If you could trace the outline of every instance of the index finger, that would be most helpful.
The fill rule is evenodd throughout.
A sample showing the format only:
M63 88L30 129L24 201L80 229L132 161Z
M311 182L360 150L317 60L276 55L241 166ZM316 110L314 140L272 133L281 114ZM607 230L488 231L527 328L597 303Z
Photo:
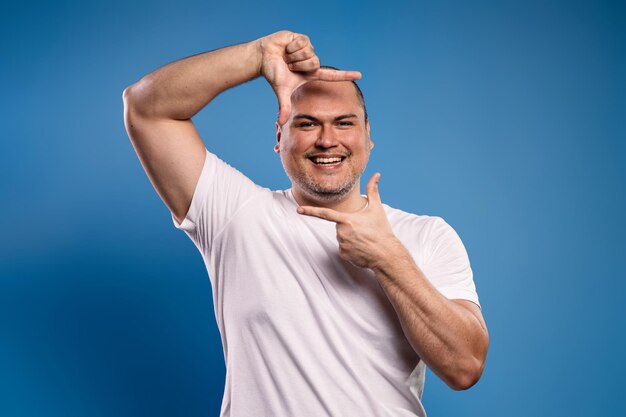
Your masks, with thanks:
M318 79L324 81L351 81L361 79L362 75L359 71L347 71L337 70L326 68L319 68L314 75Z
M322 207L305 206L301 206L297 208L297 212L300 214L312 216L331 221L338 223L344 222L345 218L345 214L331 209Z

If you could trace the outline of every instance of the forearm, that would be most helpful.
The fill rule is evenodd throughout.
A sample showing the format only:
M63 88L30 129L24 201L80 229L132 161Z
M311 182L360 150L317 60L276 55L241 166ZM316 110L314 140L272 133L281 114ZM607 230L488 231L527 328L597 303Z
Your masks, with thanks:
M136 113L144 117L183 120L190 119L220 93L230 88L260 76L261 54L258 40L188 57L168 64L147 75L123 92L128 105L131 104Z
M433 287L402 244L396 240L391 245L387 256L373 269L380 284L395 308L406 336L414 350L435 373L451 387L457 389L464 389L474 384L479 378L484 366L487 346L486 330L475 316L459 305L447 299Z

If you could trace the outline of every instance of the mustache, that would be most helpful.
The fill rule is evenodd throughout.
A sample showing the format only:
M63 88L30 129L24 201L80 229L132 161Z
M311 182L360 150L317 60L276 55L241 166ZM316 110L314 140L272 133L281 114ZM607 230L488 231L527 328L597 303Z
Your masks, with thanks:
M305 159L306 158L319 157L333 157L340 156L346 158L352 155L352 153L350 152L330 152L326 153L314 152L308 152L304 154Z

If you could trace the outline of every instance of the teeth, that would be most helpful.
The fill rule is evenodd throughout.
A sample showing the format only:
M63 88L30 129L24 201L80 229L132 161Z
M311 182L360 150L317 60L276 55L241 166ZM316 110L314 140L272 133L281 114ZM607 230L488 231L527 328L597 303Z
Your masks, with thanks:
M312 160L316 163L334 163L341 162L342 159L340 157L328 158L317 157Z

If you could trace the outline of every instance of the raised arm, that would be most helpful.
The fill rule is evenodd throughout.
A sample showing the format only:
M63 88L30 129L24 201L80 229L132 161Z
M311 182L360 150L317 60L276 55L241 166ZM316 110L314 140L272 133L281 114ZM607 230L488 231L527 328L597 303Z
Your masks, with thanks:
M147 75L123 91L125 127L142 165L154 187L177 221L182 222L188 210L205 158L205 146L193 124L191 118L221 92L260 76L267 79L277 96L279 104L279 122L285 123L290 111L290 96L294 89L309 80L317 79L338 80L351 80L360 78L360 73L319 69L320 63L308 38L304 35L286 31L281 31L253 41L192 56L168 64Z

